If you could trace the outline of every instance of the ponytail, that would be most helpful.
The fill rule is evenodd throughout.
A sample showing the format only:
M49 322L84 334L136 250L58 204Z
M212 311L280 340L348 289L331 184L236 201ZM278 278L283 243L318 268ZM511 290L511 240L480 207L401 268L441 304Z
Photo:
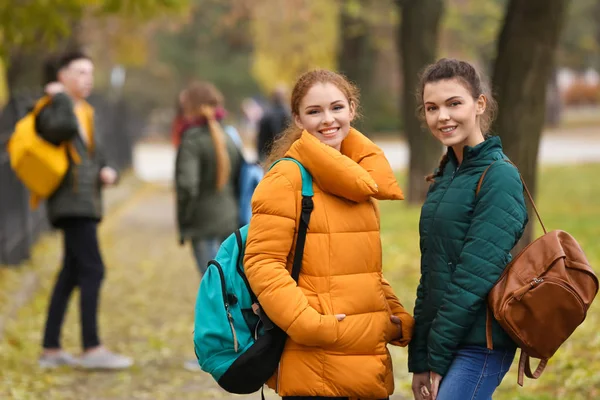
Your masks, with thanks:
M226 143L225 134L218 121L212 119L208 121L209 130L215 148L216 162L216 190L220 192L229 181L231 172L231 164Z

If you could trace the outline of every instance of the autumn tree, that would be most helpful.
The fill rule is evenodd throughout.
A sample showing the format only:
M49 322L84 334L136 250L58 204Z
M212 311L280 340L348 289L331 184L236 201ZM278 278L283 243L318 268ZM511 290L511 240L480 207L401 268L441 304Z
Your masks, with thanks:
M401 14L400 37L398 43L402 61L403 90L402 101L402 115L404 123L404 132L410 150L408 193L407 198L409 202L419 204L424 201L429 186L424 177L433 171L439 160L441 153L441 147L435 138L423 127L416 115L417 100L415 96L419 74L426 65L435 61L437 52L438 34L440 23L444 8L443 0L422 0L418 1L402 0L395 0Z
M243 98L256 94L260 90L251 75L253 48L251 30L252 1L247 0L194 0L186 21L157 33L153 36L154 50L152 62L138 69L129 84L135 85L137 92L160 101L162 106L172 107L178 91L193 79L204 79L212 82L223 92L228 110L235 112ZM145 83L151 79L155 84L150 87Z
M3 2L0 8L0 57L7 68L6 72L9 89L12 89L21 82L25 82L29 85L39 82L40 64L49 51L62 47L76 47L81 45L79 33L83 30L81 23L84 17L101 18L108 16L119 16L132 21L147 20L173 11L180 12L186 9L189 0L60 0L51 2L43 1L17 2L13 1Z
M461 1L447 1L445 14L442 20L439 48L441 53L453 55L458 58L467 59L472 61L485 70L491 69L496 53L496 40L503 18L507 0L489 0L485 1L475 0L463 0Z
M565 25L564 30L560 38L558 50L558 61L559 65L581 71L591 67L600 68L600 24L598 24L600 16L600 0L579 0L572 3L569 8Z
M277 0L262 0L253 4L252 11L251 31L254 48L252 74L264 91L268 92L280 83L292 85L300 74L312 68L318 67L322 68L335 69L339 29L338 11L339 3L332 1L292 0L281 1Z

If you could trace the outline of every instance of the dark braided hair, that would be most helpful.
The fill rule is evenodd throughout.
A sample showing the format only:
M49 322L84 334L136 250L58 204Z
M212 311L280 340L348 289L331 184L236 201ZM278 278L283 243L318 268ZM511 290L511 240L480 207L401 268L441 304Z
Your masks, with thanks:
M465 87L471 94L474 100L477 100L482 93L486 98L486 110L480 117L480 126L485 138L489 136L489 129L495 117L497 109L497 103L493 98L488 87L483 80L478 72L470 63L454 59L442 58L435 63L427 66L421 74L419 86L417 92L417 112L420 120L425 122L425 108L423 102L423 95L425 84L445 80L455 79ZM440 160L437 173L428 175L425 179L429 182L434 182L435 178L442 175L447 162L449 161L448 152L446 152Z

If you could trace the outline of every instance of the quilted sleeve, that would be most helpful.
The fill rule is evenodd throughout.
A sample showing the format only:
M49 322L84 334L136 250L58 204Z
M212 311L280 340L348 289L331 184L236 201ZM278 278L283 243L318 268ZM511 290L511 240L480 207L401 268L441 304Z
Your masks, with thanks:
M498 162L489 169L477 198L472 218L459 259L438 313L433 321L428 340L430 370L438 373L443 376L447 373L457 346L470 330L480 308L484 305L487 295L505 268L510 251L521 237L527 220L527 214L522 185L517 169L505 162Z
M390 308L391 314L400 318L401 322L402 337L398 340L395 340L389 343L397 346L406 347L411 340L413 332L414 322L413 318L406 310L397 297L388 281L384 278L382 278L382 285L386 298L388 304Z
M308 346L327 346L336 342L338 334L338 321L334 315L322 315L309 305L308 300L291 276L286 267L288 258L296 233L296 220L298 213L296 202L297 192L286 176L278 172L282 169L277 165L258 185L252 199L252 214L245 251L244 266L247 278L262 307L271 320L288 334L294 342Z
M58 145L65 141L71 140L78 135L79 128L75 114L73 110L73 104L69 97L64 93L58 93L53 97L51 102L40 111L36 118L36 130L43 139L55 145Z
M422 274L417 290L417 297L415 302L414 315L415 323L413 337L408 348L408 364L409 372L418 373L429 371L429 368L427 362L428 356L427 343L430 327L430 323L425 322L422 314L425 289L424 286L425 276Z

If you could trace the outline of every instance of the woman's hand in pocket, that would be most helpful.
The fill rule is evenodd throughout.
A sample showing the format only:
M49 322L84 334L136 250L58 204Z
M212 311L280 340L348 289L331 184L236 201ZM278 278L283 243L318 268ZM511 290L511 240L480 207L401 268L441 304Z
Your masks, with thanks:
M393 340L397 340L402 339L402 322L400 318L396 316L392 315L390 317L391 322L395 324L397 327L397 334L391 339Z

